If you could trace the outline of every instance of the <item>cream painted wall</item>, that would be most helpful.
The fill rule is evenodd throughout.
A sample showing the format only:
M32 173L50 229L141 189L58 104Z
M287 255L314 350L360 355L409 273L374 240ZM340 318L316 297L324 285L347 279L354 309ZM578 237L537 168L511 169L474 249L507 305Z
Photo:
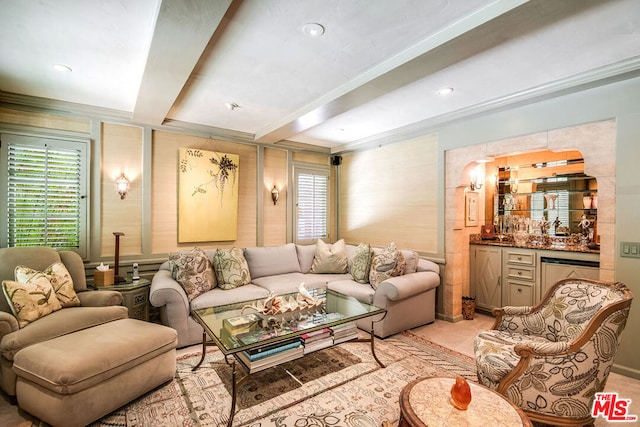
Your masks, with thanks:
M437 147L438 143L436 135L428 135L399 143L383 146L378 148L350 153L344 155L340 173L339 236L352 243L366 242L376 246L383 246L393 241L399 248L412 249L424 253L437 253L437 226L438 222L437 201L438 188Z
M287 151L279 149L264 148L263 177L263 246L274 246L287 243L287 203L288 191L287 168ZM271 190L275 184L279 192L279 199L274 206L271 195Z
M152 253L161 254L195 246L206 247L243 247L256 245L257 173L256 167L257 155L257 147L253 145L238 144L199 137L161 131L153 131L153 140L152 180L151 187L152 212L151 225ZM178 151L180 147L198 148L204 150L236 154L240 155L239 168L238 235L236 242L208 242L179 244L177 237L177 183Z
M102 123L101 148L101 193L100 230L101 234L100 257L113 257L115 253L115 239L114 232L124 232L124 236L120 237L119 251L121 256L142 254L142 187L141 183L143 154L143 129L139 127L108 123ZM117 191L115 182L122 171L130 181L129 193L122 199Z

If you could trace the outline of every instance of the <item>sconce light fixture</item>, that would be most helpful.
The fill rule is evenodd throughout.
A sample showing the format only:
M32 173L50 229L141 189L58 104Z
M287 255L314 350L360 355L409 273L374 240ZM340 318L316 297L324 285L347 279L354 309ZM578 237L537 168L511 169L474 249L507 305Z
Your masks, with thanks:
M129 190L129 179L125 176L124 172L121 172L120 176L116 179L116 184L118 193L120 194L120 199L124 199Z
M484 179L481 172L478 166L471 171L470 178L470 184L469 186L472 192L473 191L478 190L482 188Z
M279 198L279 191L276 186L277 185L274 185L271 191L271 197L274 205L275 205Z

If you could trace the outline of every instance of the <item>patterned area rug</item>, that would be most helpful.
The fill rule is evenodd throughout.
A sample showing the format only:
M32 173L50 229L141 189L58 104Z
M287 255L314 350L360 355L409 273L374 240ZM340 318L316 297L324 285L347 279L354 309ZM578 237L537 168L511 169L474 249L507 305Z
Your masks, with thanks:
M336 347L308 355L301 359L253 375L239 387L237 409L232 425L257 427L270 426L380 426L384 421L396 424L399 417L399 394L405 385L417 378L428 376L462 376L476 382L475 363L472 358L447 349L409 332L405 332L383 340L376 340L376 354L387 368L380 368L372 357L368 343L347 342ZM230 371L218 349L209 346L205 362L195 373L190 369L199 359L200 353L189 354L178 358L176 378L97 422L93 426L223 426L227 424L231 404L230 383Z

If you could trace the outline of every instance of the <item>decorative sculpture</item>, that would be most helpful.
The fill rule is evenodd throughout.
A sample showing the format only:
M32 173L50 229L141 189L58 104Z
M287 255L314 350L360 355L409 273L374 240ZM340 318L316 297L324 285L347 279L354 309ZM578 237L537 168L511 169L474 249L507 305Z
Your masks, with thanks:
M456 381L453 385L451 389L451 401L454 406L458 409L462 410L466 410L471 401L471 392L470 387L466 379L460 376L456 376Z
M242 309L243 313L247 308L255 311L264 315L271 315L287 313L315 307L322 306L325 302L325 298L318 298L313 296L306 287L303 281L299 286L296 298L291 297L276 296L272 291L264 302L258 302L252 305L245 305Z

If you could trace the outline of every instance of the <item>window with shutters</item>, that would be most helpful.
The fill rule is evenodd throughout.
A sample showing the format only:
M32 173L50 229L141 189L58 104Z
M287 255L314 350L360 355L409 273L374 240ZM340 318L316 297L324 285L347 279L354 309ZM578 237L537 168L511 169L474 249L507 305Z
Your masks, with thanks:
M12 247L23 246L47 246L60 250L73 250L86 257L87 235L86 189L88 179L87 169L88 157L87 143L4 134L1 138L2 146L2 176L4 184L2 219L6 228L4 246Z
M308 243L320 239L328 237L328 221L329 171L320 169L316 170L312 169L301 169L296 171L295 175L296 181L296 206L295 230L296 242L301 243Z

